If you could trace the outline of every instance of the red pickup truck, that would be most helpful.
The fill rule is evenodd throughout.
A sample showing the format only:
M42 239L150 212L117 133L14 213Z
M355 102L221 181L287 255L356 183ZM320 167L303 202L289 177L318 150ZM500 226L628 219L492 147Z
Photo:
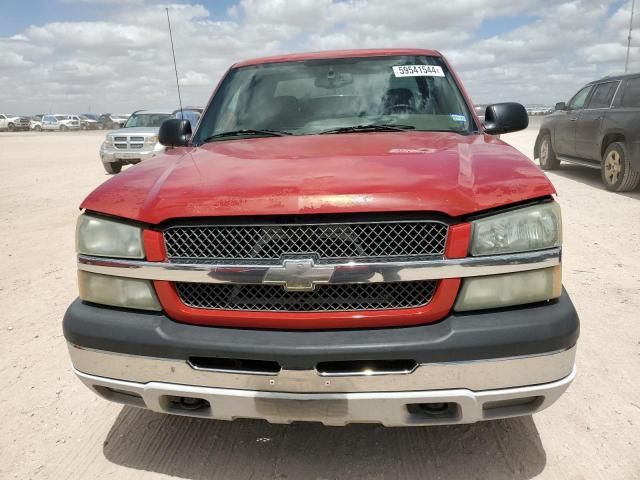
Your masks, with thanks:
M164 121L158 135L167 152L103 183L85 199L76 229L80 296L67 310L63 325L75 373L89 388L108 400L168 413L218 419L259 418L272 422L315 421L330 425L367 422L396 426L466 423L535 413L554 403L572 382L580 320L561 282L561 217L553 186L536 165L494 135L527 128L528 118L522 105L511 103L488 105L482 125L456 74L441 54L431 50L395 49L292 54L237 63L223 76L195 130L186 119Z

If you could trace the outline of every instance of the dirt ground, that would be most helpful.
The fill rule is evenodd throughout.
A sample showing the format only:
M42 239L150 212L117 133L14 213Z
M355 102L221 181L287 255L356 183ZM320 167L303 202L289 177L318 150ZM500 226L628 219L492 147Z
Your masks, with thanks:
M150 478L229 479L352 479L356 478L423 479L640 479L640 191L620 195L604 191L597 171L569 166L549 175L557 188L564 215L564 282L581 316L582 329L577 358L578 378L556 405L533 417L463 426L395 429L362 425L334 428L312 424L272 425L259 421L221 422L168 416L108 403L92 393L72 375L60 323L65 309L75 296L74 227L80 201L92 189L107 178L96 155L104 132L36 133L0 133L0 243L1 247L0 280L0 392L0 479L146 479ZM537 128L503 137L530 156Z

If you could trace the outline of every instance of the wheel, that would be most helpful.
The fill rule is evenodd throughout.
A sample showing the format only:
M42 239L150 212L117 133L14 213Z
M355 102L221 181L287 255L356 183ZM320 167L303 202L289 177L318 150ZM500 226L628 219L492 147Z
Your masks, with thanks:
M558 160L552 147L550 135L548 133L543 135L540 145L539 154L539 159L540 167L544 170L554 170L558 168L560 164L560 160Z
M61 131L67 131L68 129L69 128L65 125L61 125L60 128Z
M40 125L36 125L34 128L34 130L39 132L40 130L41 132L42 128Z
M7 129L11 132L15 131L15 125L13 123L9 123Z
M106 172L110 174L116 174L120 172L122 168L122 164L117 162L112 162L110 163L104 163L103 165L105 169Z
M640 183L640 172L634 171L631 167L625 144L620 142L616 142L609 145L604 154L601 169L601 174L602 180L607 190L618 192L629 191L635 189Z

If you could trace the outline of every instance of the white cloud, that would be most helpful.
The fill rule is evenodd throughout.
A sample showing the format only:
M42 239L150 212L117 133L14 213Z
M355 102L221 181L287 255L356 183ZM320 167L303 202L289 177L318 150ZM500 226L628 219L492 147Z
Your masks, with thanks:
M292 51L396 46L435 48L445 53L461 76L472 97L479 102L507 100L548 103L566 98L582 84L599 76L623 69L630 7L625 3L608 16L611 1L584 0L540 2L536 0L450 0L443 2L412 0L241 0L226 10L226 18L213 17L203 5L183 3L169 5L184 103L205 104L220 76L237 60ZM0 38L0 71L15 88L0 91L2 109L26 113L49 111L85 111L90 105L93 111L129 111L140 108L173 108L176 103L175 81L164 6L137 0L74 0L78 2L109 4L113 13L99 21L55 22L32 26L9 38ZM478 38L478 31L486 20L498 25L502 18L522 14L531 19L527 24L487 39ZM640 33L634 37L631 66L640 70Z

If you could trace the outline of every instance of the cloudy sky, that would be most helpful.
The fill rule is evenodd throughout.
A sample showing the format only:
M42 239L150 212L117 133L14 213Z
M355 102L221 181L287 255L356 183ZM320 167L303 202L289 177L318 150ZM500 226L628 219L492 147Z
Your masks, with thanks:
M567 99L581 84L604 75L623 72L631 1L485 0L241 0L179 1L169 4L146 0L15 0L3 2L0 12L0 112L23 114L50 112L127 112L141 108L174 108L177 102L164 6L170 7L184 104L205 104L219 78L233 61L284 52L372 47L413 47L439 49L450 59L476 103L506 100L550 104ZM638 30L631 44L630 71L640 71L640 22L637 18Z

